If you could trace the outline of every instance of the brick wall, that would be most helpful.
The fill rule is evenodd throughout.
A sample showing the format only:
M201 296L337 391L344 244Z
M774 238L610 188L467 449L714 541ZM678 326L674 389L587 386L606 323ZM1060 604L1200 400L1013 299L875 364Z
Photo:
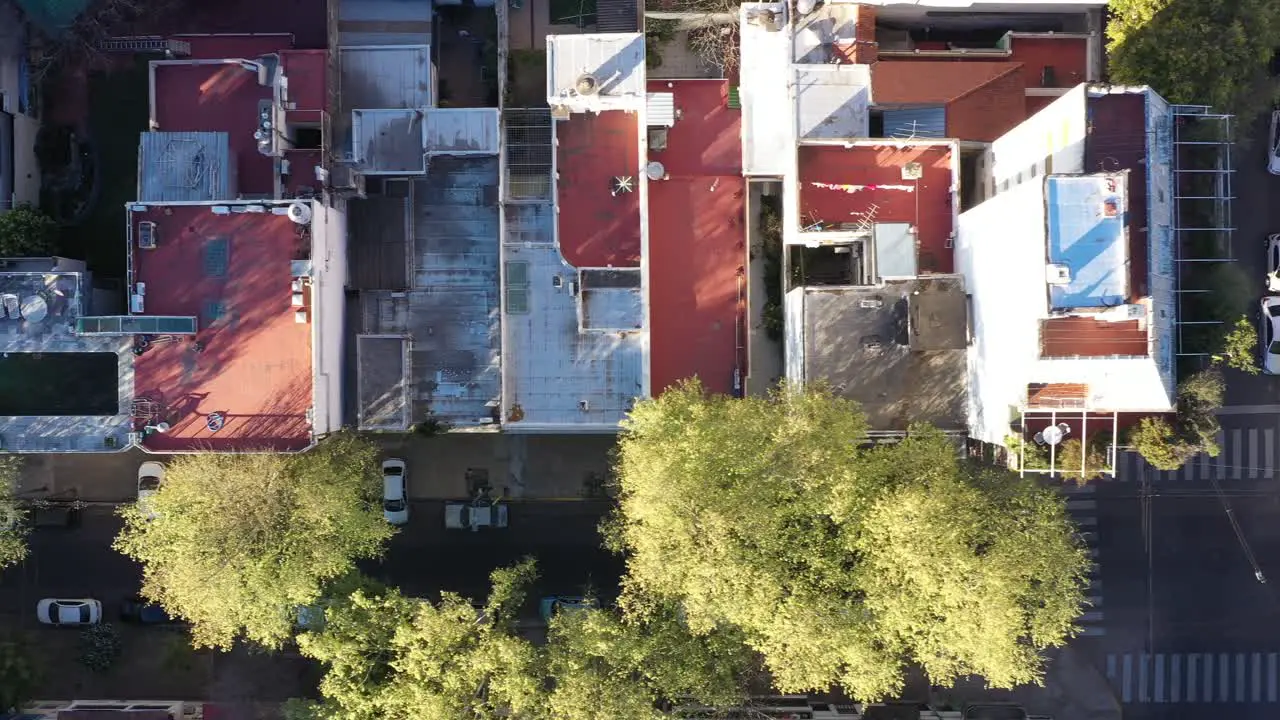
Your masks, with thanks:
M970 141L991 142L1014 127L1026 118L1026 106L1024 92L1024 69L1020 68L1002 76L966 95L951 102L947 108L947 133L949 137Z
M856 44L853 51L852 62L859 64L868 64L875 63L878 59L878 44L876 40L876 10L874 6L864 5L858 5L855 26L855 34Z

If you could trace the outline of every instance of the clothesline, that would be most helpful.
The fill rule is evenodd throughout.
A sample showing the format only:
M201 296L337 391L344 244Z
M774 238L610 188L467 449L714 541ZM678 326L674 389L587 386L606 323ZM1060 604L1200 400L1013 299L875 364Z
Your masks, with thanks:
M836 184L816 182L809 182L811 186L824 189L841 191L849 194L853 194L865 190L885 190L904 191L909 193L915 191L915 185L854 185Z

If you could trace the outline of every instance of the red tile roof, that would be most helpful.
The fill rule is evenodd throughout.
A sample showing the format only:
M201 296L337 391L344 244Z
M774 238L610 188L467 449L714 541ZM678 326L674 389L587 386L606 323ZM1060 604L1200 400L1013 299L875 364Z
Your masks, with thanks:
M1022 67L1015 65L1013 71L1001 75L969 93L951 101L946 108L946 128L948 137L981 142L992 142L1017 126L1027 117Z
M685 378L697 375L709 391L727 394L734 392L734 377L744 378L747 370L745 352L745 296L741 277L746 261L745 236L745 181L741 175L740 112L727 107L728 83L699 80L649 82L649 92L673 92L681 117L669 131L666 150L650 152L650 159L663 162L670 179L648 184L649 224L651 383L655 394Z
M203 449L241 451L258 449L299 450L310 444L310 425L307 414L314 398L310 323L296 323L292 302L291 261L306 252L296 226L286 217L269 214L215 215L205 206L172 206L131 214L131 223L148 220L156 222L157 248L133 252L135 281L145 283L145 314L198 317L200 352L188 341L157 342L135 360L135 397L150 399L160 407L159 418L171 425L166 433L149 435L144 443L150 449L160 451ZM212 412L225 415L225 425L214 433L207 424Z
M1115 355L1145 357L1148 353L1148 339L1146 331L1137 320L1125 321L1106 321L1088 317L1069 316L1052 318L1041 321L1041 357L1047 358L1062 357L1105 357Z
M920 273L951 273L954 268L953 251L950 246L955 224L951 189L953 182L952 163L960 160L953 157L949 145L922 144L902 146L882 145L829 146L803 145L798 148L800 208L805 223L820 221L827 225L856 224L875 205L875 222L909 222L917 228L917 265ZM902 167L911 161L923 164L923 177L918 181L903 181Z
M641 247L639 194L634 189L642 169L639 160L639 128L637 114L615 111L575 114L569 120L557 122L555 128L557 143L557 193L559 244L565 259L576 267L638 267ZM612 189L613 178L622 176L633 179L633 191L614 194Z

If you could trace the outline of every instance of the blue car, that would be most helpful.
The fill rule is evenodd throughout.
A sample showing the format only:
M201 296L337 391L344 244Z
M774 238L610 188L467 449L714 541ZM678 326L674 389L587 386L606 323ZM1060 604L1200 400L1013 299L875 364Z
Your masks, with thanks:
M540 615L543 621L549 623L552 616L559 611L568 610L595 609L599 607L599 602L593 599L576 596L547 596L540 601Z

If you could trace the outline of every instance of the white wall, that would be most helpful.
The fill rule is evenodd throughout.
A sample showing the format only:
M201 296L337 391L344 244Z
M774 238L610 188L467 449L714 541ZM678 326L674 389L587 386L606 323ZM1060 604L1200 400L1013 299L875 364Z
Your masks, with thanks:
M804 359L805 353L805 328L804 311L805 291L804 287L797 287L787 292L784 298L784 357L785 377L789 383L803 384L806 380Z
M345 286L347 279L347 235L345 201L338 198L339 208L326 207L321 200L313 200L312 243L312 340L314 383L314 407L313 430L318 436L341 429L343 404L342 392L345 314Z
M986 184L984 196L999 194L1028 181L1052 173L1072 174L1085 172L1084 164L1087 117L1085 84L1080 84L994 142L984 160L982 181Z

